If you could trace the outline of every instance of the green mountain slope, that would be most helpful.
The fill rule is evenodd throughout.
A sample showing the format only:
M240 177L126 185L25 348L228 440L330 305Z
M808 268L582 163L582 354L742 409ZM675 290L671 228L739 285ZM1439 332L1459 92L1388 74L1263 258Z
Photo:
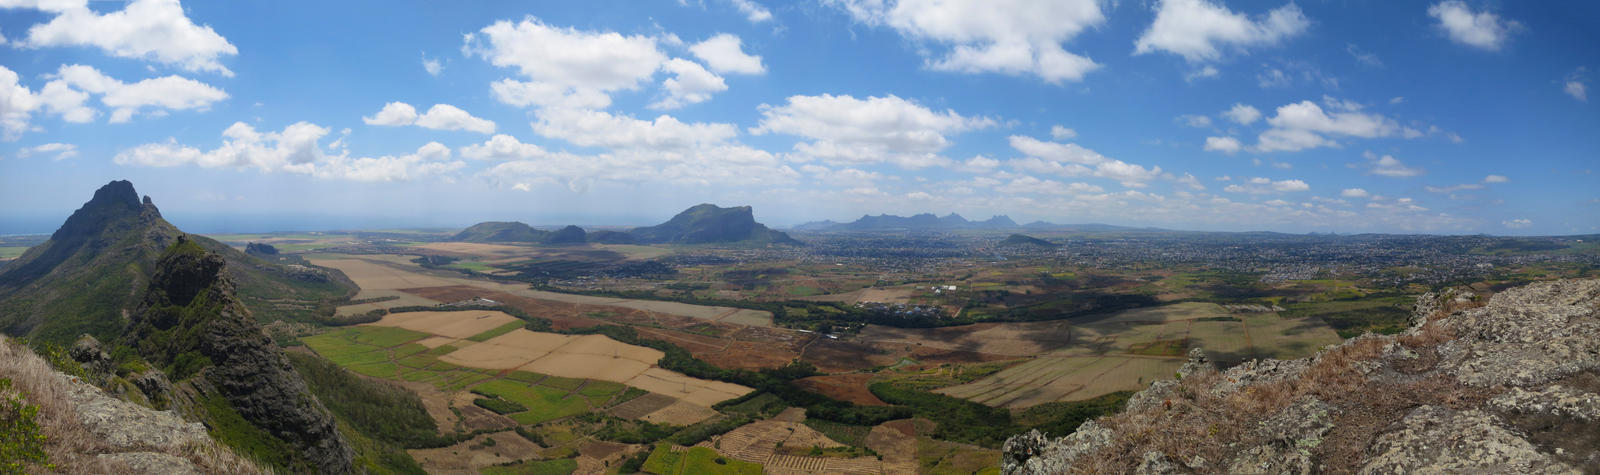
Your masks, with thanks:
M225 259L180 234L156 262L151 279L116 346L135 349L140 356L177 382L179 409L207 422L215 438L271 465L294 472L349 473L354 455L328 410L312 394L281 351L265 334L243 303L236 296L236 284L227 276ZM249 425L228 423L241 419Z
M118 335L152 275L157 258L183 233L162 218L160 212L147 196L142 202L129 181L114 181L96 191L93 198L70 216L48 241L33 247L0 271L0 332L62 344L69 343L85 332L107 342ZM355 286L338 271L302 266L283 266L250 256L213 240L195 237L195 243L227 261L229 276L241 285L240 300L263 322L281 319L303 321L315 320L321 305L354 294Z
M538 243L544 242L549 236L550 232L535 229L526 224L519 222L482 222L467 228L453 236L450 240L454 241L487 243L492 242L515 242Z
M720 243L770 244L800 244L785 233L770 229L754 220L752 208L748 206L722 208L712 204L701 204L687 209L660 225L636 228L630 232L642 243L668 243L691 244Z

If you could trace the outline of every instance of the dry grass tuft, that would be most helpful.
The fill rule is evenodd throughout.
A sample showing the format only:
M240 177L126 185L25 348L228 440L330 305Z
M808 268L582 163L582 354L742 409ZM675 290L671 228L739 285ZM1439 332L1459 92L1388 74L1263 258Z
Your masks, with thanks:
M133 474L137 472L122 464L109 462L99 458L98 454L116 452L78 418L75 405L69 396L71 382L31 350L11 340L0 337L0 377L13 380L13 389L23 394L28 401L39 406L37 421L47 439L45 449L51 463L62 473ZM163 451L169 455L187 459L193 463L204 473L268 473L249 460L218 444L213 443L202 446L179 447ZM31 467L32 472L45 473L42 467Z

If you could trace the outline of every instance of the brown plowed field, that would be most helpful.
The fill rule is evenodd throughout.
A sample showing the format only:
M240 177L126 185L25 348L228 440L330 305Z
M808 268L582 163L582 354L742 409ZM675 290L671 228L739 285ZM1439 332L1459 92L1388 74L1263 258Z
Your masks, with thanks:
M802 388L840 400L862 405L877 406L884 406L889 405L880 400L868 390L867 386L873 375L857 373L858 374L846 374L815 376L796 380L795 384Z

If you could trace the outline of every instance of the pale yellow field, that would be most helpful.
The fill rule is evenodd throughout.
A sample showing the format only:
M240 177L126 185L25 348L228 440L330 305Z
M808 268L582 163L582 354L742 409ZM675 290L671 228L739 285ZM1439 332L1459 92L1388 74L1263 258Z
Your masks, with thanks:
M729 383L697 379L660 368L650 368L641 374L624 382L625 384L652 392L675 397L698 405L709 406L718 402L740 396L753 390L746 387Z
M681 401L679 401L639 418L645 421L655 423L661 423L685 426L705 420L718 415L716 411L706 407Z
M434 274L406 260L405 256L387 255L339 255L325 254L318 258L309 260L315 265L336 268L342 271L362 289L358 299L400 294L426 303L409 303L407 298L348 307L348 312L341 310L341 314L364 313L373 309L413 305L431 305L440 303L396 291L400 289L451 286L470 286L492 291L498 291L529 298L581 304L614 306L655 312L700 319L713 320L725 315L733 320L728 322L756 326L772 327L770 312L669 302L598 297L533 290L523 283L506 283L452 276L442 273Z
M447 312L407 312L386 315L371 325L397 327L452 338L468 338L509 323L518 321L516 317L497 311L449 311Z
M909 302L914 289L906 288L898 288L884 289L869 288L861 290L856 303L867 302L896 303L904 304Z
M664 355L658 350L621 343L601 335L586 335L578 336L534 332L518 329L480 343L458 342L460 349L439 357L441 361L462 366L500 370L513 369L570 378L582 378L618 382L706 407L721 401L746 394L752 389L733 384L699 379L653 366Z
M412 247L439 251L486 256L509 256L529 253L531 248L519 246L499 244L456 242L415 243Z

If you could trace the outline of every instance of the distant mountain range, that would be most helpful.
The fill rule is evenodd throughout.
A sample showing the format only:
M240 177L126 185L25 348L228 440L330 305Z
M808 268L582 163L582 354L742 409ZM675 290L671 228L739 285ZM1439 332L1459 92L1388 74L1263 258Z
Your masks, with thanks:
M712 204L702 204L687 209L662 224L636 228L626 232L602 230L590 233L576 226L568 226L557 231L543 231L519 222L485 222L469 227L452 237L453 241L476 242L508 242L554 244L596 243L617 244L648 243L703 244L745 244L764 245L769 244L796 245L801 244L785 233L771 229L754 220L752 207L747 206L723 208Z
M875 216L865 215L853 222L843 223L827 220L804 223L790 228L796 231L825 232L856 231L941 231L964 230L1018 230L1022 229L1048 231L1164 231L1156 228L1138 228L1098 224L1059 224L1037 221L1021 226L1006 215L997 215L983 221L972 221L954 213L943 216L937 216L931 213L923 213L907 217L884 214Z

